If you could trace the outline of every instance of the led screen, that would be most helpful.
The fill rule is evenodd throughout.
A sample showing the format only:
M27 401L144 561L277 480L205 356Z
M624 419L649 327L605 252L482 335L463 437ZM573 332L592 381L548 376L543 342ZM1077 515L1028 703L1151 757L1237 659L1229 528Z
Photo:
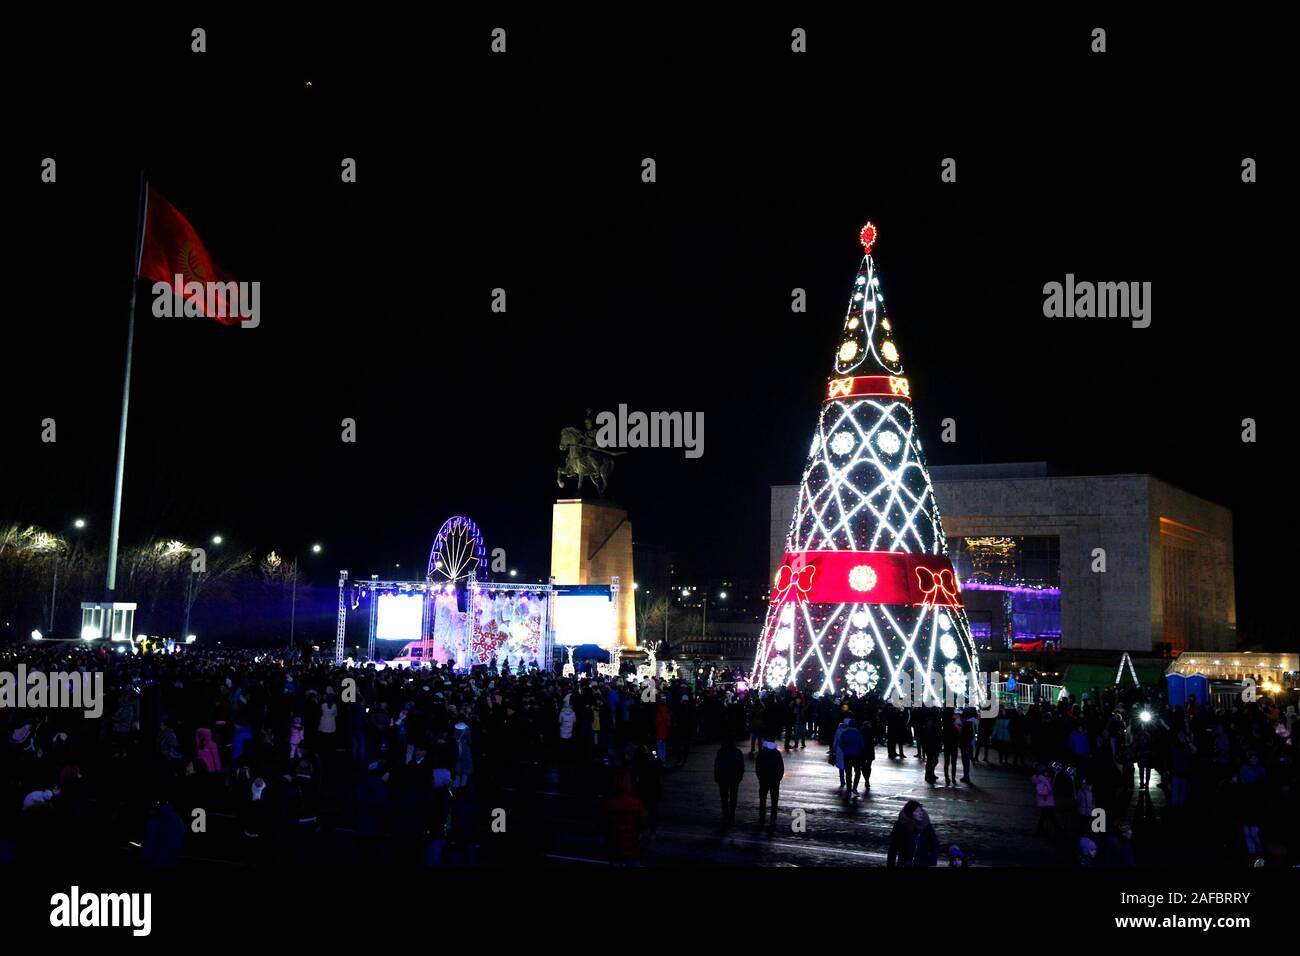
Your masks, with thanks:
M555 643L564 646L574 646L592 644L607 648L615 644L614 605L606 594L571 594L557 593L554 598Z
M377 640L394 641L420 641L423 612L423 595L416 593L408 594L382 594L378 596L376 635Z

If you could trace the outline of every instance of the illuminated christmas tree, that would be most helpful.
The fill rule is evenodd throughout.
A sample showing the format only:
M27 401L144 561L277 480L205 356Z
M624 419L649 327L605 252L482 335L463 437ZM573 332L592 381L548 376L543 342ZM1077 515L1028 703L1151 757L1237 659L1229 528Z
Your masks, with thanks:
M864 250L809 455L756 658L752 681L769 689L792 685L823 692L875 693L937 703L945 692L966 703L977 660L916 426L911 394L871 253L878 230L869 222L859 234Z

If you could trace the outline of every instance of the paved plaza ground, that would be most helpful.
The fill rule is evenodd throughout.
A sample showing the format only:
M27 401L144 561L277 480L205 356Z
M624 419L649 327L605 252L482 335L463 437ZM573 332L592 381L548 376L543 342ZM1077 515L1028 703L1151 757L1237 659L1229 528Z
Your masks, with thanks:
M839 788L837 769L826 761L826 747L809 740L806 749L786 753L777 827L770 833L758 823L758 789L752 760L747 757L734 826L723 826L717 788L712 775L716 745L695 743L684 765L672 761L662 775L662 796L655 835L643 838L643 863L648 866L884 866L891 829L904 803L914 798L926 806L945 854L949 844L958 844L971 866L1068 866L1074 864L1075 833L1068 840L1034 834L1038 817L1029 770L978 763L972 767L973 785L931 786L924 781L922 764L909 746L906 759L889 760L883 747L877 748L870 789L855 799ZM477 803L475 817L486 821L498 807L505 811L505 833L490 832L485 824L473 863L490 866L606 866L606 832L600 807L610 784L611 771L594 759L581 758L563 767L542 760L530 769L519 768L495 785L489 772L469 799ZM353 825L350 775L326 773L318 829L276 844L246 839L234 814L217 809L208 814L208 832L189 836L183 857L188 867L328 865L357 860L363 851ZM1162 846L1165 796L1156 773L1150 794L1131 793L1118 815L1133 822L1146 850L1139 862L1178 862L1177 847ZM110 848L123 862L136 856L139 836L126 831ZM380 865L395 858L403 848L391 845L370 851L369 861ZM792 826L796 810L803 811L804 830ZM1059 815L1075 826L1074 814L1066 809ZM454 866L468 861L457 854L446 861ZM342 764L342 752L326 763Z
M922 764L909 746L907 759L888 759L880 747L873 765L872 788L853 801L838 785L838 770L826 761L826 747L810 741L806 749L784 753L786 772L781 786L779 823L772 834L758 824L758 790L751 760L741 786L735 826L722 826L718 792L712 776L714 746L694 746L684 767L670 769L663 775L663 799L656 836L642 843L646 865L743 866L884 866L890 832L902 806L913 798L928 809L942 846L959 845L971 866L1066 866L1073 862L1073 844L1034 835L1037 815L1029 772L979 763L972 770L973 785L931 787L924 781ZM603 861L603 835L588 799L576 797L551 774L537 792L551 826L550 860L594 864ZM1140 822L1163 809L1166 795L1154 786L1160 777L1156 773L1150 797L1136 793L1127 804L1127 818ZM793 832L792 822L794 809L804 810L805 832Z

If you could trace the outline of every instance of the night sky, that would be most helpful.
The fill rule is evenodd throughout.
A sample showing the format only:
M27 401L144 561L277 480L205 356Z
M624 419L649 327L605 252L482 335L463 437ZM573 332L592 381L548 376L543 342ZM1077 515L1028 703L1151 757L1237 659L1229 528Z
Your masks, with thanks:
M213 26L206 55L188 53L188 24L52 49L50 86L21 92L5 158L11 257L0 424L0 517L60 529L79 514L106 541L131 272L137 168L183 212L225 270L263 283L262 326L254 331L149 315L147 283L140 286L123 526L126 544L161 535L288 553L323 542L308 571L326 585L340 567L362 576L419 566L444 518L468 513L527 580L547 575L552 500L560 430L601 409L704 411L705 456L647 448L618 459L609 496L629 509L638 541L671 548L683 573L705 580L766 577L769 485L798 481L861 252L856 232L868 217L881 227L875 255L931 464L1045 460L1077 473L1148 472L1234 509L1239 625L1247 640L1291 646L1262 578L1291 553L1276 515L1288 458L1278 397L1292 362L1276 340L1290 319L1277 302L1290 251L1269 229L1282 216L1273 106L1260 97L1268 55L1226 84L1198 53L1199 33L1113 32L1104 58L1087 53L1088 24L950 23L921 35L861 15L807 25L812 53L789 55L789 25L649 24L643 30L570 20L510 24L507 56L488 53L489 21L343 37ZM1153 324L1043 318L1042 285L1073 272L1080 280L1153 282ZM1241 157L1258 159L1261 183L1241 184ZM58 159L58 184L39 182L40 158ZM342 157L358 159L358 184L338 181ZM1258 420L1259 444L1240 442L1241 419ZM940 160L957 158L958 183L940 183ZM807 289L808 313L790 313L791 288ZM939 442L939 421L957 419L958 443ZM57 419L58 444L41 444L42 418ZM508 313L489 311L492 288L507 289ZM340 442L342 418L357 419L358 443ZM658 183L639 181L644 156L656 158Z

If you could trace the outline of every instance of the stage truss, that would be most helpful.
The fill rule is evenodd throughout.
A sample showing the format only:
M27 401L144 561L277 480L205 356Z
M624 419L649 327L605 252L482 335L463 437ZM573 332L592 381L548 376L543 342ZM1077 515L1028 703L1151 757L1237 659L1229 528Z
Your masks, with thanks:
M513 672L534 666L549 671L553 665L554 631L554 588L548 584L503 584L480 582L471 574L469 578L468 625L466 636L464 667L490 665L495 658L498 667L508 664Z
M499 666L507 664L514 670L535 666L548 672L553 667L554 627L553 589L551 585L478 582L471 572L467 584L467 612L457 611L455 585L444 581L349 580L346 571L340 571L335 663L345 663L347 613L367 604L368 630L365 661L376 660L379 598L384 595L419 594L422 600L421 633L409 643L419 643L421 661L438 660L461 672L496 661Z

